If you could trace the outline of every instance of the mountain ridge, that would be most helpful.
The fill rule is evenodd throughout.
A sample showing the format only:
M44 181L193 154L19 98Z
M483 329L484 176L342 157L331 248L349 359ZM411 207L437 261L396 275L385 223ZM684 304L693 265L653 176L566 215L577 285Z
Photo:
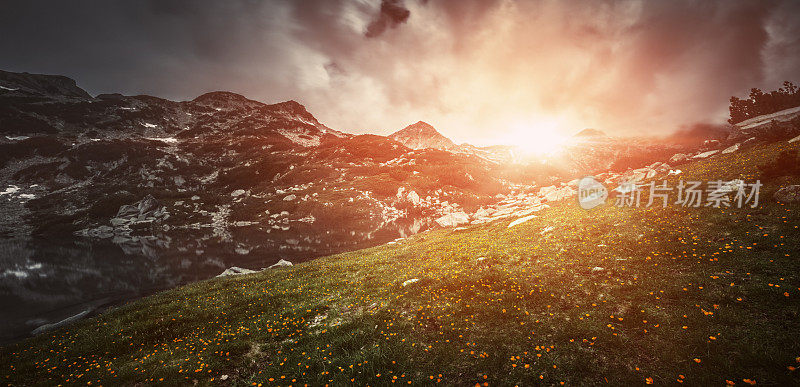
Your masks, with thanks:
M443 150L450 150L457 147L454 142L440 133L431 125L423 121L419 121L389 135L388 137L399 142L412 149L422 149L431 148Z

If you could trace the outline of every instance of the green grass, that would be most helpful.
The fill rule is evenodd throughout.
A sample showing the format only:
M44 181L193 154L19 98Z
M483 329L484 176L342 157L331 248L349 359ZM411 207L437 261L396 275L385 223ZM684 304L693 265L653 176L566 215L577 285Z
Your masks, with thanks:
M428 384L436 382L451 385L531 385L660 384L723 385L727 382L789 385L800 383L792 367L800 366L800 249L797 206L780 205L770 197L777 187L772 183L762 188L761 207L754 209L679 208L622 209L610 206L584 212L571 200L539 213L537 218L509 229L507 220L459 231L441 230L423 233L398 243L321 258L285 269L205 281L145 298L69 327L12 345L0 351L0 378L12 385L186 383L347 385ZM798 144L771 144L682 166L684 180L709 180L739 178L754 181L758 167L782 150ZM401 283L414 277L420 280L404 287Z

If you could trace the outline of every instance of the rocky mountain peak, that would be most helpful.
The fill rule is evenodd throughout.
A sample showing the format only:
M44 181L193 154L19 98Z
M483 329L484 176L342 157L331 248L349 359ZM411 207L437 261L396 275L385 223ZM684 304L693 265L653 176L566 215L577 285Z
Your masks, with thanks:
M209 107L217 109L227 109L245 107L256 107L263 106L263 103L251 100L239 94L225 91L215 91L200 95L191 102L199 106Z
M586 128L574 135L574 137L595 138L604 138L608 136L602 131L597 129L587 128Z
M423 121L419 121L407 127L390 135L389 138L397 141L412 149L436 148L437 149L451 149L457 147L452 141L440 133L431 125Z
M92 98L86 91L77 86L76 81L68 77L57 75L33 74L25 72L21 73L9 72L0 70L0 95L10 93L56 97Z

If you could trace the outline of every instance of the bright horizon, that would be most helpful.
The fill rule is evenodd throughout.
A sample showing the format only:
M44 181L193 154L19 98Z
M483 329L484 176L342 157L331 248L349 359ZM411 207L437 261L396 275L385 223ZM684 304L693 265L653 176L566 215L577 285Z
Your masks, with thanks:
M0 15L0 31L22 39L0 41L0 51L16 53L0 57L0 70L69 75L90 93L146 94L177 100L191 99L207 91L226 90L268 103L293 99L305 105L320 121L335 129L353 133L389 134L419 120L428 122L455 142L486 145L508 142L522 126L540 134L555 130L562 138L585 128L596 128L614 136L661 136L695 123L724 123L730 96L745 97L751 86L773 91L785 80L796 81L800 78L800 63L794 54L800 47L797 2L655 2L629 1L608 3L544 1L535 2L489 1L438 2L385 0L381 1L259 2L242 1L197 3L179 6L168 2L88 2L39 4L35 1L12 3L13 11Z

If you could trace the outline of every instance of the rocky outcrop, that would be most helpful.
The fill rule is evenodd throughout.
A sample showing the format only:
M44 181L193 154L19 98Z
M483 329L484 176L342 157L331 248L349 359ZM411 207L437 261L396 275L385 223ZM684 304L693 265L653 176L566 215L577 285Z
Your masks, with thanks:
M169 216L164 208L159 201L155 199L152 195L148 195L144 198L135 204L121 206L116 216L109 221L114 228L129 226L135 223L145 223L154 222L165 219Z
M217 276L219 279L219 277L223 277L236 275L240 275L256 273L258 272L256 271L244 268L234 266L227 269Z
M702 159L707 158L716 154L720 152L718 149L716 150L712 150L700 153L693 156L691 157L694 159Z
M455 227L469 222L469 215L464 212L456 212L447 214L436 219L435 222L442 227Z
M267 269L270 269L282 267L288 267L293 266L292 262L282 259L281 258L278 262L268 267Z
M726 154L731 153L736 151L740 148L740 144L738 143L735 144L721 151L721 154Z
M678 153L674 155L669 159L669 162L675 164L684 162L688 160L689 159L689 155L682 153Z

